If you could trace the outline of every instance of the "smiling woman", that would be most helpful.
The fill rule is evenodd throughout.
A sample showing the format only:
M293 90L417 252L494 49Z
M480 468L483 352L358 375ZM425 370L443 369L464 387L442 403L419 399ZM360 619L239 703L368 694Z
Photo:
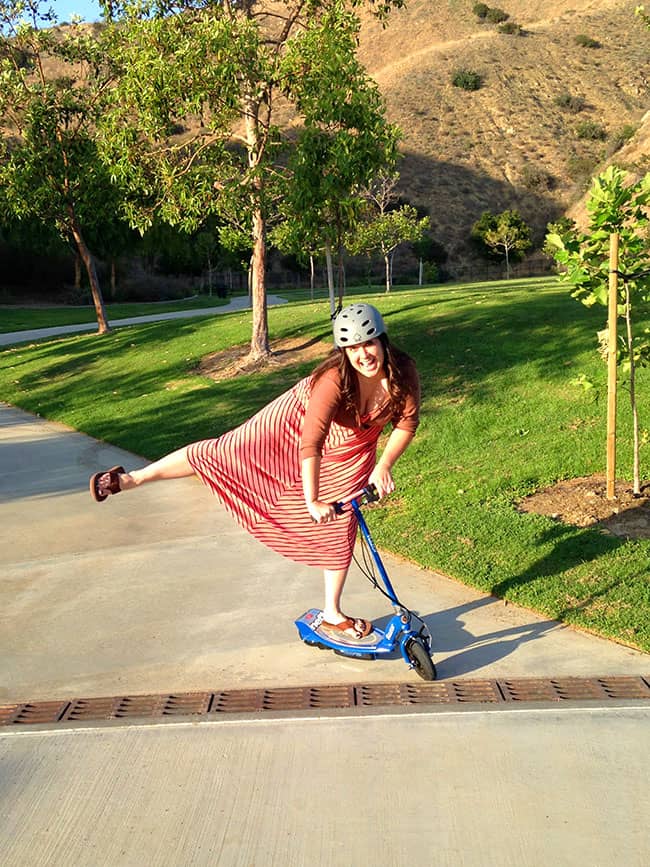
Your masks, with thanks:
M350 499L368 484L374 485L380 498L396 489L391 470L413 438L418 423L420 395L418 375L413 360L390 343L380 312L370 305L357 303L343 309L334 321L335 350L314 371L238 427L215 439L203 440L184 447L139 470L128 473L121 467L95 474L90 481L91 494L98 503L121 491L131 490L149 482L197 475L248 532L277 552L294 561L323 569L325 582L324 628L362 642L372 632L372 622L348 616L341 611L341 597L352 555L358 525L353 511L338 515L333 503ZM378 462L376 454L378 439L388 423L394 426Z

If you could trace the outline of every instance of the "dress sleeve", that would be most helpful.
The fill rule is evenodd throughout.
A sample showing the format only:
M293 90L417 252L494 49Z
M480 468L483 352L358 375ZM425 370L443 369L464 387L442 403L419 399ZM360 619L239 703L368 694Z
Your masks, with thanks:
M412 366L407 376L409 391L401 414L393 419L393 424L394 428L408 431L414 434L419 424L420 394L420 383L418 374L414 364Z
M306 458L320 455L332 421L341 405L341 390L339 377L337 371L329 370L314 383L306 410L300 448L300 456L301 460Z

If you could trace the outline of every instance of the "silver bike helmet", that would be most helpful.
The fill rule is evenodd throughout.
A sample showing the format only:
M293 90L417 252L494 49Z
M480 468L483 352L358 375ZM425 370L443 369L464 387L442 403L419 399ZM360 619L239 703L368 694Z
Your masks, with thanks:
M333 332L335 345L340 348L356 345L375 338L386 332L385 324L379 311L374 307L365 303L356 303L343 308L336 316L333 323Z

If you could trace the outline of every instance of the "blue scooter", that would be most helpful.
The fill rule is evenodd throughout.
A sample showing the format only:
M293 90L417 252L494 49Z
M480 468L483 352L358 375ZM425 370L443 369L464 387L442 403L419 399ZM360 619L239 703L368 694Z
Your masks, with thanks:
M373 659L388 656L398 648L406 664L425 680L431 681L436 679L436 669L431 657L431 636L424 621L404 606L397 597L385 569L361 511L361 505L378 501L379 497L374 486L368 486L348 503L342 502L335 503L335 510L340 515L348 505L355 513L361 533L362 548L365 543L371 554L385 589L380 586L371 564L367 562L364 549L364 567L358 564L374 586L388 598L395 610L384 631L375 627L366 638L356 639L343 633L334 634L323 625L323 612L318 609L310 609L295 622L301 639L307 644L323 649L330 649L341 655L359 658ZM417 621L417 632L412 624L413 620Z

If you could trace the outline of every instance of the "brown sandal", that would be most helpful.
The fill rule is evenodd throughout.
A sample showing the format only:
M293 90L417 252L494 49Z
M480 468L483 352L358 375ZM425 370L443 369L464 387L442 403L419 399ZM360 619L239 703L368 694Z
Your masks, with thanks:
M333 624L323 620L322 625L331 629L345 633L349 629L353 629L355 638L360 639L367 637L373 630L372 622L366 620L361 618L348 618L337 624ZM359 626L356 624L362 624Z
M96 473L90 478L89 486L91 495L96 502L103 502L109 495L119 493L121 490L119 479L119 474L125 474L125 469L121 466L115 466L109 470ZM108 484L102 485L100 490L99 480L106 475L110 476ZM108 493L101 493L104 491Z

